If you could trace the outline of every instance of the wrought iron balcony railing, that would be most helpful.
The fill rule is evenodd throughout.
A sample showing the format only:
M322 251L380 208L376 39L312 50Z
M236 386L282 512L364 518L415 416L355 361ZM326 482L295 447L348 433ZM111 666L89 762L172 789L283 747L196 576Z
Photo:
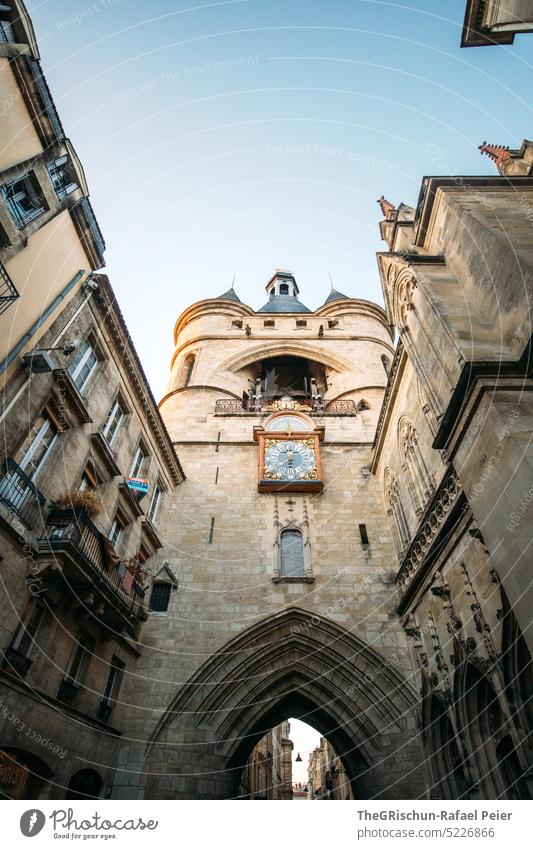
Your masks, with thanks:
M89 583L111 597L123 616L129 621L132 619L138 622L145 619L144 600L145 592L136 579L127 580L126 566L114 557L110 556L110 543L83 512L71 510L55 509L49 512L46 525L46 532L39 542L41 552L51 551L57 554L69 555L67 569L65 564L63 570L70 585L74 587Z
M357 409L355 401L348 399L336 399L329 401L313 399L295 399L288 401L263 398L259 399L218 399L215 403L215 414L228 415L259 414L267 412L299 410L303 412L307 411L317 415L353 416L357 415Z
M0 499L12 512L16 514L27 528L31 528L35 526L40 512L44 506L46 499L27 475L22 470L15 461L9 458L5 464L5 472L0 481Z
M0 314L4 312L10 305L14 301L20 296L3 264L0 261Z

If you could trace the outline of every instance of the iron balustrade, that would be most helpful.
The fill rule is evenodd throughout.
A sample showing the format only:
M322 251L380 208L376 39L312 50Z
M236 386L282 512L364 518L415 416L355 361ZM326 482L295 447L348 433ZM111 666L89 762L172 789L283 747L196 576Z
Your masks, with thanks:
M120 561L112 561L106 553L106 539L84 512L71 510L55 509L50 511L46 524L47 532L41 540L42 547L58 552L73 547L76 552L80 554L94 576L102 580L131 618L142 619L146 618L144 611L144 602L145 592L135 578L129 590L124 589L123 582L126 566Z
M316 399L295 399L293 408L289 405L279 404L274 399L260 398L258 399L218 399L215 403L215 413L226 415L240 415L248 413L257 413L282 411L287 412L302 410L311 412L317 415L346 415L353 416L357 415L357 409L355 401L348 399L335 399L328 402Z
M36 524L37 519L45 504L46 500L33 482L22 470L14 460L7 458L5 465L5 473L0 482L0 499L23 523L28 528L32 528Z
M19 297L19 294L3 264L0 261L0 314L4 312L10 305L14 301Z

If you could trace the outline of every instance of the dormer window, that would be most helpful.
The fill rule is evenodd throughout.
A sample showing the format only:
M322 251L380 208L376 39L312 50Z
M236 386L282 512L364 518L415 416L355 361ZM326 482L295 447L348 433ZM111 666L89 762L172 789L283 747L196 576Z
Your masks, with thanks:
M288 284L284 283L281 283L279 287L279 294L282 295L289 295L289 288Z

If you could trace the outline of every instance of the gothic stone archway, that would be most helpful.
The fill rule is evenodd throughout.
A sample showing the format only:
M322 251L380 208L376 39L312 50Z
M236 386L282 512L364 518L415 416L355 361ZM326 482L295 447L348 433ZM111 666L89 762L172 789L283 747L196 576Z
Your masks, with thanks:
M253 747L269 728L289 716L298 716L325 735L342 758L358 798L417 798L424 795L421 764L423 756L416 729L416 696L403 677L374 650L353 633L320 616L294 607L267 618L245 630L209 659L179 691L155 728L145 754L145 798L193 798L218 799L235 797L243 767Z

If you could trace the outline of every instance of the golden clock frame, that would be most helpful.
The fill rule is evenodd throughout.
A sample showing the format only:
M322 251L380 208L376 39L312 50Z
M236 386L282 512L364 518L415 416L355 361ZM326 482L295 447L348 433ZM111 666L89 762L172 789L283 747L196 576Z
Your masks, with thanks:
M254 427L254 439L258 444L259 449L258 466L258 491L262 493L290 492L311 493L321 492L324 486L320 450L320 442L324 440L325 427L317 427L311 418L303 413L290 410L285 410L276 413L268 418L263 426ZM289 439L300 442L310 442L316 458L316 478L305 480L287 481L265 478L265 457L267 442L269 447L276 442L285 441ZM278 418L284 418L288 416L302 420L307 426L297 431L280 431L271 429L272 423Z

